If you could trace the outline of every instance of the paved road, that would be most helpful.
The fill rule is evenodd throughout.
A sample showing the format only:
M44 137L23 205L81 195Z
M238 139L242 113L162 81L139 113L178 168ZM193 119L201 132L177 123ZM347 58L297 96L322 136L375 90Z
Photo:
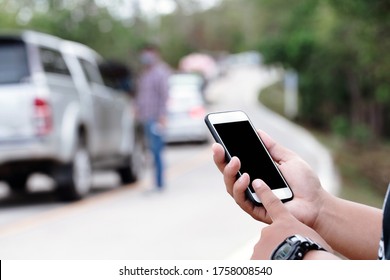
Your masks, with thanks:
M50 192L36 191L30 196L16 198L9 195L5 186L0 186L0 248L0 259L226 259L249 258L252 247L263 225L254 221L247 215L241 211L225 191L221 177L211 159L210 145L180 145L167 147L166 153L168 188L164 193L150 193L151 183L148 174L137 184L120 187L117 177L113 174L98 174L95 178L94 192L85 200L69 204L59 203ZM274 81L277 77L276 73L256 68L240 68L233 71L226 77L214 83L209 89L209 96L213 103L209 110L242 109L249 114L256 126L265 130L279 141L300 153L316 169L324 184L332 191L336 191L337 181L331 179L334 175L329 154L311 136L301 129L289 123L260 106L254 100L256 92L262 87ZM35 187L39 189L51 182L42 183L43 178L36 178Z

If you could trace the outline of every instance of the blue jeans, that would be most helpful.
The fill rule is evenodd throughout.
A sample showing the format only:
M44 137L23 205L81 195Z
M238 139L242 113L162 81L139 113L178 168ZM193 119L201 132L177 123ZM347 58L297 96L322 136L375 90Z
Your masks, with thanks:
M159 125L157 121L147 121L144 125L145 132L148 146L153 156L155 173L155 178L156 184L159 189L163 188L164 184L164 176L163 174L164 170L164 166L162 157L162 153L164 148L163 132Z

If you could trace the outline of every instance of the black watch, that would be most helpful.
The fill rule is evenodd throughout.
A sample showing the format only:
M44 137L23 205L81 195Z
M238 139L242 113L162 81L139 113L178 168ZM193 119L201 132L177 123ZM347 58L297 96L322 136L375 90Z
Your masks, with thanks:
M318 244L310 239L297 234L289 237L284 240L273 252L271 256L271 260L302 260L306 253L311 250L318 250L327 251L323 247Z

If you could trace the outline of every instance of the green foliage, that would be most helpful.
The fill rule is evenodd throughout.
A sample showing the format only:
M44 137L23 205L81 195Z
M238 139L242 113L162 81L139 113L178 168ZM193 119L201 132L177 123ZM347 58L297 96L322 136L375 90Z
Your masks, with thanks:
M329 119L336 117L347 120L346 124L350 125L350 136L359 140L370 139L374 136L390 136L390 131L388 123L390 104L390 89L387 82L390 69L389 40L390 20L386 9L389 5L382 1L369 2L365 1L323 1L307 0L294 2L289 4L289 13L280 12L283 16L281 21L276 15L278 30L265 31L266 35L259 42L259 48L268 63L281 63L285 66L294 68L299 72L300 78L301 107L300 118L315 125L322 127L333 126L333 129L340 129L338 122L332 124ZM274 10L274 13L280 13L274 8L286 1L274 0L271 5L268 1L259 1L259 5Z
M336 164L342 180L342 185L340 191L340 197L353 201L362 203L376 207L382 207L383 203L383 198L386 192L387 185L390 178L387 172L390 166L386 156L389 151L389 145L383 144L372 147L366 147L366 149L352 145L338 136L334 135L330 135L327 133L318 132L314 134L326 146L331 150Z
M174 13L160 16L152 20L142 15L139 9L141 0L133 1L134 15L129 19L121 19L112 15L109 9L92 0L69 1L57 0L30 1L26 0L0 0L0 27L5 28L29 28L88 44L106 57L115 58L136 65L135 52L143 42L152 40L160 43L163 55L173 66L177 65L181 57L193 51L205 51L215 53L237 52L256 49L262 53L266 63L277 63L296 70L299 74L300 104L299 118L305 122L323 128L340 130L337 119L345 119L349 130L348 136L361 138L390 137L390 87L388 82L390 70L390 2L381 0L346 0L342 1L330 0L321 1L317 0L288 1L282 0L223 0L220 5L204 11L197 0L175 0L177 7ZM126 0L113 0L109 3L119 10ZM369 133L370 137L362 136Z
M333 132L337 135L339 135L345 137L349 135L350 131L350 125L348 121L345 117L341 116L335 116L331 121L331 127Z
M353 125L351 129L351 137L358 143L362 145L366 145L370 143L372 139L372 136L370 128L367 125L363 124L355 124L357 125Z
M93 48L105 57L117 59L132 64L135 59L134 54L131 58L131 50L135 50L144 40L148 33L136 34L136 28L129 26L127 22L113 17L106 8L97 6L93 0L87 0L76 2L65 7L62 1L48 0L49 9L40 11L35 1L17 2L10 0L4 0L0 3L0 7L13 7L15 8L0 9L0 27L8 29L27 29L34 30L58 36L62 38L80 42ZM32 16L27 20L23 20L23 11L27 11Z
M257 41L258 31L257 26L253 24L257 15L252 3L247 0L243 6L241 1L231 0L224 0L221 5L208 10L203 10L198 7L191 10L184 8L188 5L186 1L179 1L180 5L174 14L166 15L160 18L160 26L158 30L158 36L162 43L163 51L171 65L177 65L178 60L184 55L194 51L204 51L213 53L222 51L237 52L245 50L254 46Z

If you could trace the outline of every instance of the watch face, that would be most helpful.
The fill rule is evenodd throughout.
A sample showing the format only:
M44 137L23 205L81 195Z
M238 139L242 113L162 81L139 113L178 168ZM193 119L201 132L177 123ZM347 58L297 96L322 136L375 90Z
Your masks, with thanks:
M286 243L282 245L277 252L277 254L275 256L275 260L285 260L289 258L291 254L292 246L290 244Z

